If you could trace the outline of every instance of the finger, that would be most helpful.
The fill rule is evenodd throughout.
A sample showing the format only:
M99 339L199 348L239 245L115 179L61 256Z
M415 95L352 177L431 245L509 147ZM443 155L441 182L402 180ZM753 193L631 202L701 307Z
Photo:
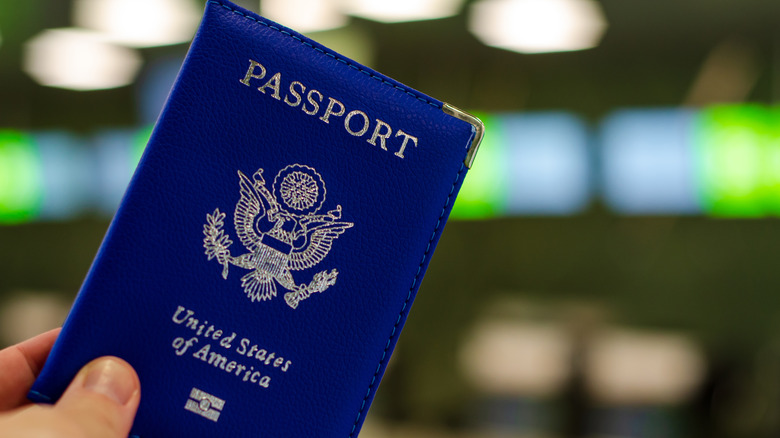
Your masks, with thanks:
M58 328L39 335L21 343L7 348L0 351L0 392L3 396L0 400L0 412L15 408L27 403L26 394L40 371L60 331Z
M90 362L79 372L54 408L58 413L62 413L76 425L86 438L111 437L124 438L128 436L140 399L140 384L137 374L127 362L115 357L104 357Z

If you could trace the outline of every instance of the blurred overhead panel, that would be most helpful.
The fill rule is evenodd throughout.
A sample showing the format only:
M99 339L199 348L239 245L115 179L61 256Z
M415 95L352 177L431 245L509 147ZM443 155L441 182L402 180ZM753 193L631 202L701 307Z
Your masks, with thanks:
M584 122L575 115L561 112L532 113L480 116L490 133L484 139L480 154L479 165L475 165L465 180L452 212L452 217L462 219L483 219L511 215L564 215L578 213L586 208L591 199L592 191L588 132Z
M695 111L675 109L638 109L618 111L607 117L601 126L601 160L603 196L608 205L617 212L627 214L696 214L702 212L697 188L695 156L693 147Z
M139 129L107 129L86 138L78 137L70 133L53 131L27 133L0 129L0 224L13 224L37 221L68 220L94 212L110 217L117 207L150 137L152 129L150 125Z
M73 20L76 25L102 32L110 41L132 47L151 47L183 43L191 40L197 27L201 13L198 3L190 0L74 0L73 11Z
M511 215L563 215L579 213L586 208L591 198L591 173L588 130L581 119L571 114L560 112L545 112L510 115L502 116L503 130L507 144L505 159L509 166L507 181L508 186L507 213Z
M136 106L139 122L152 124L156 121L167 99L168 94L171 90L183 61L181 54L175 56L153 59L146 64L144 71L136 82Z
M703 110L697 120L695 140L702 199L706 211L714 216L737 217L756 217L780 214L780 111L775 108L769 108L757 105L735 105L714 107Z
M451 217L459 219L486 219L505 216L506 210L509 166L506 161L506 139L501 121L496 117L483 114L476 114L483 122L489 135L485 136L481 144L479 164L474 166L468 173L468 178L465 179L452 210Z
M96 186L101 183L95 180L93 158L89 150L83 146L83 141L69 133L56 132L37 132L32 135L38 155L41 176L42 192L42 198L39 219L44 221L59 220L67 220L82 214L90 209Z
M416 21L443 18L455 15L460 11L463 0L341 0L345 13L376 21L389 23L394 22Z
M41 85L76 90L93 90L115 88L130 84L134 79L141 65L141 59L136 51L107 42L100 34L92 31L70 28L46 30L34 37L26 43L23 65L24 70Z
M260 4L260 13L264 16L281 24L303 33L339 28L347 24L348 18L341 10L336 0L262 0Z
M118 207L137 164L151 130L147 128L141 131L128 129L117 129L107 130L97 133L92 139L92 147L95 152L95 160L96 166L94 171L99 182L93 203L98 210L108 216L113 215Z
M618 111L607 118L602 126L601 159L603 175L603 190L606 202L618 213L639 214L704 214L721 217L760 217L780 215L780 109L758 105L721 105L698 110L667 109Z
M28 221L38 216L43 196L43 187L41 167L38 152L35 147L32 136L20 132L7 130L0 132L0 223L16 223Z
M593 0L477 0L471 7L469 30L487 45L523 53L537 53L571 51L593 48L598 45L607 26L606 20L599 4Z

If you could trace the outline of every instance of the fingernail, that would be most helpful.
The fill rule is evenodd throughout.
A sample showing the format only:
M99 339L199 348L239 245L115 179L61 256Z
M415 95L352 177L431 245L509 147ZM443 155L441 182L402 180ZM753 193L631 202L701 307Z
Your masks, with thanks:
M83 382L83 387L87 390L107 396L122 405L126 404L130 399L136 390L136 379L129 369L129 365L114 358L100 358L87 365L87 373Z

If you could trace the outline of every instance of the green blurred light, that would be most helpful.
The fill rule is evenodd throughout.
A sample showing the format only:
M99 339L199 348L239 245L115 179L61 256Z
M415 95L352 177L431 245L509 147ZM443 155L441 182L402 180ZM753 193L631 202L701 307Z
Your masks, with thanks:
M34 219L39 213L43 197L43 184L39 157L31 136L15 131L0 131L0 223L20 223Z
M768 211L768 201L773 190L771 179L778 179L777 166L772 164L771 156L776 155L776 149L771 147L775 116L769 109L755 105L712 107L701 112L696 125L695 148L702 200L705 211L711 215L725 217L757 217L765 215Z
M150 125L140 129L133 137L130 154L131 153L130 159L132 168L130 169L134 171L139 163L145 149L150 139L154 125Z
M462 186L452 210L451 217L458 219L485 219L503 215L506 211L507 197L507 175L506 154L504 150L506 143L500 122L496 118L483 114L476 114L486 126L486 134L482 142L473 166L469 171Z
M775 215L780 215L780 108L769 109L768 120L767 135L765 149L765 156L763 162L763 170L764 202L767 213Z

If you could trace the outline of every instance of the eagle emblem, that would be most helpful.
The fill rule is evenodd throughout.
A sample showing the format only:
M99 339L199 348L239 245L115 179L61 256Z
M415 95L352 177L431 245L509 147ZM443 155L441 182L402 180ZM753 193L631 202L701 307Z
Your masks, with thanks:
M319 214L326 197L326 189L321 175L309 166L292 163L278 172L270 189L266 186L262 167L255 172L251 180L242 172L238 170L240 197L234 212L234 222L236 234L248 253L232 257L229 248L233 243L223 229L225 216L218 208L206 216L203 244L208 260L216 259L223 267L222 277L227 280L230 264L251 271L240 278L244 292L251 301L267 301L277 296L277 285L288 291L284 296L285 302L293 309L314 293L320 293L335 284L338 273L336 269L326 270L316 273L308 284L296 284L291 271L304 271L318 264L328 255L335 240L355 224L341 220L343 211L340 205L324 214Z

